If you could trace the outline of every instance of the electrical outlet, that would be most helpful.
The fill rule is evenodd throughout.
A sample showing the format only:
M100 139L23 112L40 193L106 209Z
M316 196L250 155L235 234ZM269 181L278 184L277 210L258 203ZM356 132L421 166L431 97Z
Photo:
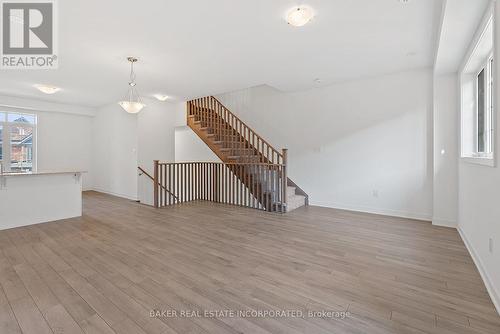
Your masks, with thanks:
M493 238L489 238L489 252L492 253L493 253Z

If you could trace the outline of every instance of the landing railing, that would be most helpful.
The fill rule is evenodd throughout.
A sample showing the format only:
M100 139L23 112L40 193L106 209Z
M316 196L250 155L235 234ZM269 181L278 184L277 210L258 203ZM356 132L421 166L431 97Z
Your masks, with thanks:
M158 208L191 201L202 200L246 207L273 212L286 212L287 184L287 176L286 165L265 163L227 163L205 162L166 163L154 160L154 206Z
M193 116L200 121L203 127L211 128L221 141L234 143L233 148L245 149L252 148L258 151L261 163L280 164L286 164L285 158L281 152L276 149L228 109L213 96L209 96L192 100L187 103L188 117Z
M157 181L156 183L154 177L149 174L146 170L139 166L138 165L139 176L145 175L147 177L157 185L157 187L160 187L162 191L172 197L176 202L177 198L177 197L173 194L164 186L160 183Z

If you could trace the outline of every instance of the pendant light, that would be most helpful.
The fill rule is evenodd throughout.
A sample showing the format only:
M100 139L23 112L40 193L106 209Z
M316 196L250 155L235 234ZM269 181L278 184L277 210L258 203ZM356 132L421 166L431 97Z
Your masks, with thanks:
M127 112L133 114L140 112L146 105L141 101L140 97L136 88L134 65L138 60L137 58L133 57L129 57L126 59L130 62L131 66L130 78L129 87L128 93L124 100L117 103Z

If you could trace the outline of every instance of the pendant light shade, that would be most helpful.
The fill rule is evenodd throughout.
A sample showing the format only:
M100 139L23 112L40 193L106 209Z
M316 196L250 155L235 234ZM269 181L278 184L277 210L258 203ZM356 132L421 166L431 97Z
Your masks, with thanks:
M123 109L129 113L134 114L140 112L145 106L146 105L140 102L126 101L120 101L119 104Z
M140 112L146 105L141 101L139 94L136 88L134 65L139 59L132 57L128 57L127 60L131 63L131 67L129 87L128 93L124 100L117 103L127 112L133 114Z

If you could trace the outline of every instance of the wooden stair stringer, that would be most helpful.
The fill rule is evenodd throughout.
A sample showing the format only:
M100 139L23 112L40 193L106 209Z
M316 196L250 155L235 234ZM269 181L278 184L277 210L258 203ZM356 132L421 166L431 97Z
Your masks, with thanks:
M234 128L230 123L225 121L215 110L208 106L197 106L193 104L191 108L198 110L197 114L204 113L204 118L198 119L193 115L188 112L187 119L187 124L197 135L228 168L261 204L265 208L270 205L281 207L282 203L272 203L273 194L266 194L263 184L250 173L240 176L235 167L232 163L239 163L252 162L268 164L273 162L263 153L243 136L239 133L238 128ZM304 198L304 205L308 205L308 195L289 178L287 178L287 186L294 187L294 193L289 195L299 198ZM216 127L210 127L210 122L218 124ZM233 153L238 151L240 154Z

